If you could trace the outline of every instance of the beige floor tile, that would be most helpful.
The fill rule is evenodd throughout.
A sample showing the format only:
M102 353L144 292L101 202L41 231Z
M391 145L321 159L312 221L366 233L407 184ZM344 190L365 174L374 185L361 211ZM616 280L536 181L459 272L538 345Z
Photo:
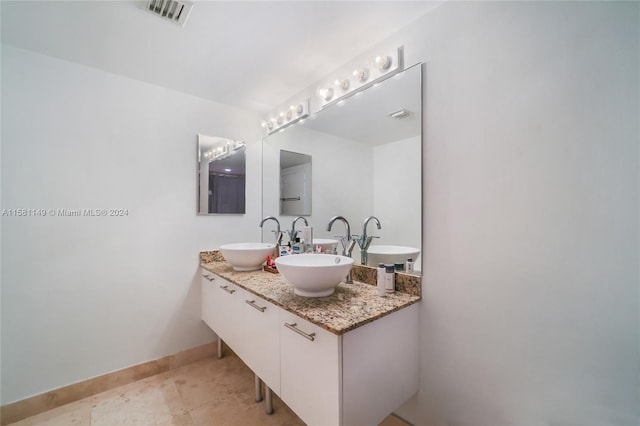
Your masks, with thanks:
M128 384L40 414L18 422L13 426L105 426L134 425L149 426L153 425L172 426L302 426L306 424L274 394L274 414L265 415L265 403L255 403L254 376L247 366L233 353L219 360L215 357L202 360L174 370ZM379 426L408 426L400 418L390 415Z
M14 426L89 426L91 423L91 396L47 411L12 424Z
M185 405L186 410L190 411L210 403L220 404L232 398L247 403L254 400L254 375L236 355L226 355L223 359L212 358L199 361L177 369L173 371L173 379Z
M144 425L190 425L191 421L185 408L178 391L168 372L107 391L93 396L91 408L91 426Z
M223 401L213 402L191 411L190 413L194 426L244 426L248 425L255 426L304 426L305 424L287 407L278 399L274 397L274 413L270 415L265 414L265 407L264 403L258 403L241 401L235 398L231 398Z

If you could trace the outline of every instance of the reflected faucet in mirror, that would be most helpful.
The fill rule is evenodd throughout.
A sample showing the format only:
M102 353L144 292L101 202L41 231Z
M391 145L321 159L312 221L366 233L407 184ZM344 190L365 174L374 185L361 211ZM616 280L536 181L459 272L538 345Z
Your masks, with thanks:
M361 264L366 266L367 262L367 251L371 243L373 238L380 238L377 236L367 236L367 225L371 220L375 220L378 230L382 229L381 228L381 224L379 220L374 216L370 216L365 219L361 236L356 235L352 236L356 239L361 252Z
M355 242L351 235L350 225L348 221L342 216L334 216L329 222L327 227L327 231L331 231L332 226L335 221L338 220L342 221L345 225L346 230L346 234L344 237L336 236L336 238L340 238L340 241L343 248L342 255L344 256L351 257ZM345 280L345 284L352 284L351 270L350 270Z
M261 221L259 226L262 228L265 222L269 220L272 220L276 222L277 226L276 230L274 231L276 240L276 245L280 247L281 244L283 233L281 232L280 223L276 217L272 216L268 216L264 218Z
M308 222L306 218L302 216L298 216L293 220L291 230L287 231L289 237L289 241L292 243L296 241L295 240L299 231L295 229L295 226L298 220L302 219L306 227L307 225L308 227Z

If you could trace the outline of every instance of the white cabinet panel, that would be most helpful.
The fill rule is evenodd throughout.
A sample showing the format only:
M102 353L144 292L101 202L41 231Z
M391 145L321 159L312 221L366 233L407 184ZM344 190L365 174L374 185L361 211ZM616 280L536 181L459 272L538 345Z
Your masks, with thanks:
M419 358L418 305L414 304L349 332L343 335L343 425L376 425L419 390Z
M280 321L281 355L281 399L309 425L340 425L341 407L341 350L340 346L341 338L311 323L281 309Z
M202 315L203 319L225 343L237 353L241 352L243 343L242 332L243 299L245 291L233 284L214 274L204 272L202 280Z
M242 334L243 342L243 353L239 354L248 367L264 381L275 394L280 395L280 342L278 326L280 308L249 292L245 292L243 300L244 329Z

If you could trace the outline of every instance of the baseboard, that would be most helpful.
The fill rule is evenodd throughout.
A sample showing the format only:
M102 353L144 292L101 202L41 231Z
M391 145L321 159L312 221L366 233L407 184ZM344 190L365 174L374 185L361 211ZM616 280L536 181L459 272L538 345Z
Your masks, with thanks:
M146 362L57 389L0 407L0 424L3 426L43 412L132 382L161 373L172 370L205 358L215 356L217 349L216 343L213 342L158 359Z

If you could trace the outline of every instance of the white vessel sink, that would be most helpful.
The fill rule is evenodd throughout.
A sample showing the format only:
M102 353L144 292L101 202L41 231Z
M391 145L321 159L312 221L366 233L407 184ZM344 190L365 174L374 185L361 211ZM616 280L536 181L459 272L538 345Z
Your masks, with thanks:
M333 254L334 250L334 248L336 248L339 241L334 239L318 238L314 238L313 240L313 244L314 250L316 246L320 245L325 253L332 254Z
M300 254L280 257L276 258L276 264L279 271L294 289L294 293L301 296L312 297L322 297L332 295L335 289L345 278L349 272L353 264L353 259L343 256L328 254Z
M276 244L268 243L236 243L234 244L228 244L220 246L220 250L226 261L230 263L236 271L251 271L261 269L262 265L266 260L268 256L272 255Z
M414 262L420 253L420 249L412 247L389 245L371 245L367 251L367 266L376 266L380 263L388 264L397 263L405 263L410 257Z

